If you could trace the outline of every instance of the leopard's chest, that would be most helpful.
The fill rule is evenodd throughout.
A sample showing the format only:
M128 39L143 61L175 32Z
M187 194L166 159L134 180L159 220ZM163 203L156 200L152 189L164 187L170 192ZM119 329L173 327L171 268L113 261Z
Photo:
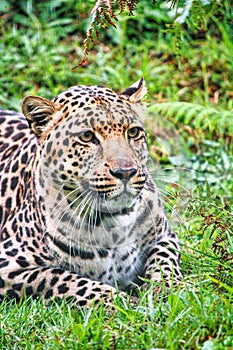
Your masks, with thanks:
M136 210L123 215L112 217L111 220L104 218L102 222L93 229L88 226L83 225L81 229L73 230L70 228L69 232L63 230L61 225L53 235L48 234L48 245L59 257L57 263L63 266L67 269L72 270L83 276L109 284L113 286L118 285L118 288L124 290L130 288L131 283L141 284L138 276L143 276L146 255L143 251L142 232L149 230L150 221L144 222L143 231L141 226L137 222L137 218L140 217L140 210Z
M97 248L90 250L79 250L79 255L75 257L66 257L66 268L70 269L81 275L89 278L93 280L97 280L110 285L115 286L117 285L120 290L130 289L132 287L132 283L141 284L139 276L143 276L144 272L145 258L145 254L142 254L141 247L138 242L134 241L127 245L123 245L119 247L104 249L106 248Z
M145 262L141 253L140 247L137 241L127 246L122 246L115 250L109 252L109 257L105 257L107 258L96 269L96 273L95 277L105 283L109 284L113 286L117 285L119 289L124 290L132 288L132 283L141 284L139 276L143 276L144 272L144 266Z

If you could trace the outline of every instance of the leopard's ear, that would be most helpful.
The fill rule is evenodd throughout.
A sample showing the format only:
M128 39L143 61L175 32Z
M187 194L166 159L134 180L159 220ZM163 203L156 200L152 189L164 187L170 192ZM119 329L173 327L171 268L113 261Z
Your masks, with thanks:
M142 98L146 95L147 91L147 90L144 78L142 77L141 79L129 87L121 93L121 96L129 100L129 102L134 103L140 102Z
M24 114L28 121L29 125L32 130L36 135L40 135L46 128L48 124L52 119L53 114L58 110L58 106L53 102L44 98L37 96L28 96L26 97L25 97L22 103L22 110Z

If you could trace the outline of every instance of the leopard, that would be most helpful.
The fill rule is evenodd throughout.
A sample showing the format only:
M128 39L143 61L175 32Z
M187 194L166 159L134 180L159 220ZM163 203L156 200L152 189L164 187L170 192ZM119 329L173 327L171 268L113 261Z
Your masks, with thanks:
M110 89L102 86L76 85L59 94L51 100L38 96L25 96L22 103L22 113L1 109L0 116L0 260L0 297L19 301L27 297L38 298L50 301L56 298L71 300L78 306L87 307L100 302L107 306L120 295L133 295L139 290L155 284L154 295L161 286L168 288L179 285L182 278L180 263L181 250L178 238L168 221L158 188L148 167L149 152L146 132L142 122L146 115L146 106L142 100L147 92L145 80L142 78L121 93L117 93Z

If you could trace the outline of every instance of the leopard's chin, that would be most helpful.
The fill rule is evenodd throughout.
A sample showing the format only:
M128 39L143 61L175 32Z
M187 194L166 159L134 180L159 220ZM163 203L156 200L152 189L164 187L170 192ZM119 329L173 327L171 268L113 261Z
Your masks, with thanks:
M99 207L101 212L106 213L112 214L116 213L120 213L123 211L131 209L135 204L137 201L137 197L127 192L124 192L112 198L107 199L101 199Z

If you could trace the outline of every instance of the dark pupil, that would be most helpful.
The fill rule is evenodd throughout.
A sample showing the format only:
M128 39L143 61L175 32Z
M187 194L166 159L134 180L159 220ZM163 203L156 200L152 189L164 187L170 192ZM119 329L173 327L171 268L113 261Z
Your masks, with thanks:
M84 137L88 139L91 139L92 137L92 133L88 131L84 133Z
M132 130L131 128L131 136L135 136L134 137L138 134L138 129L137 128L133 128Z

